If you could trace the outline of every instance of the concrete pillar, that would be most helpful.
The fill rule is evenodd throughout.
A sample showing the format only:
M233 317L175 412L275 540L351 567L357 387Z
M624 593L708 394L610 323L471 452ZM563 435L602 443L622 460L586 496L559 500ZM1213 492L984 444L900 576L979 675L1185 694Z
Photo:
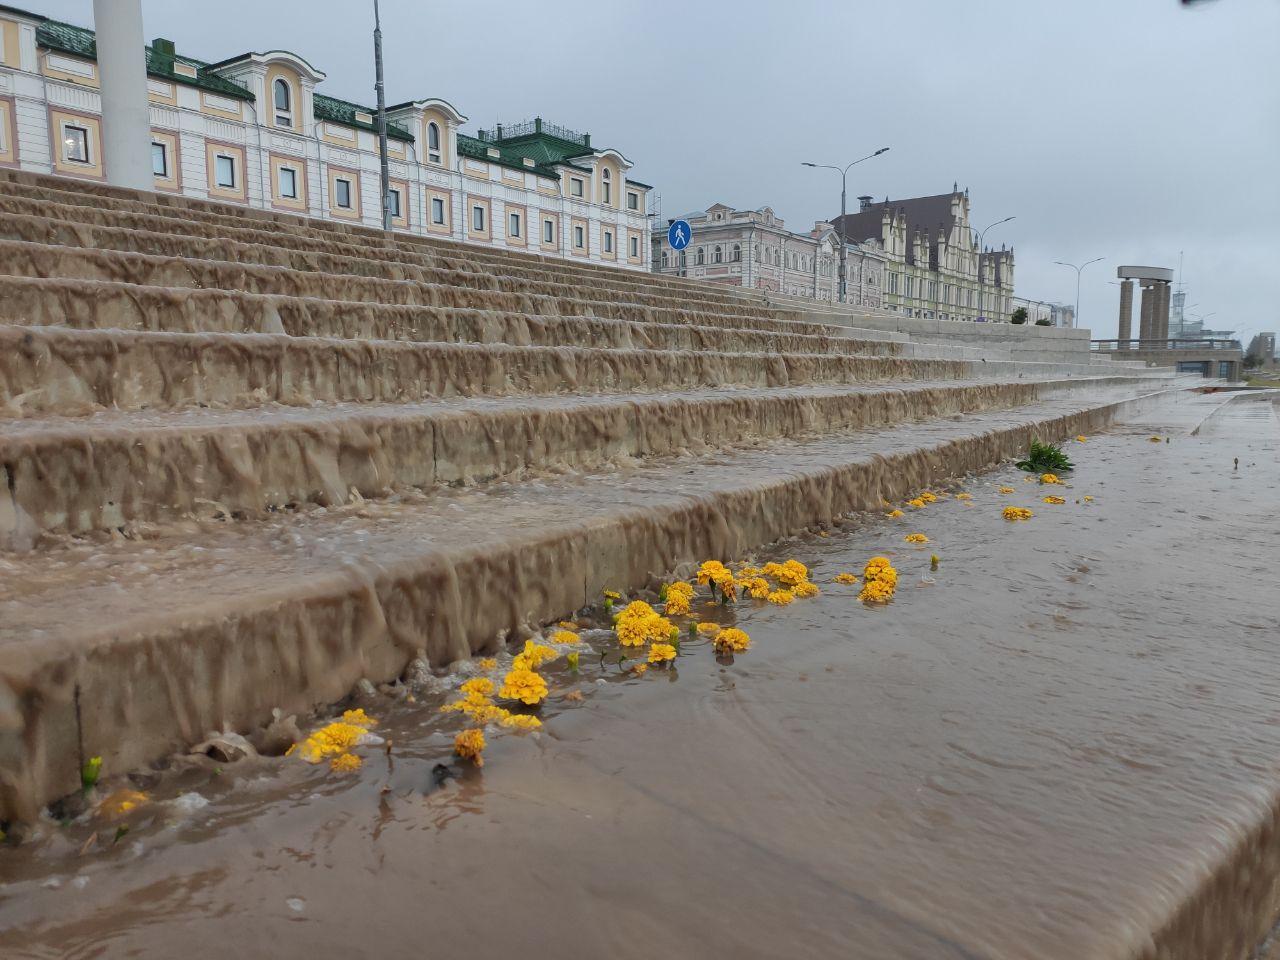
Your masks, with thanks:
M1155 301L1158 296L1154 289L1155 285L1153 281L1144 281L1142 287L1140 311L1140 324L1139 339L1144 340L1153 339L1153 331L1152 327L1155 307Z
M1169 334L1169 320L1171 300L1171 284L1167 282L1161 282L1158 286L1160 297L1157 305L1158 311L1155 324L1156 332L1156 338L1167 341Z
M1131 279L1121 281L1120 297L1118 339L1122 341L1130 340L1132 336L1132 317L1133 283ZM1120 349L1129 349L1129 344L1121 342Z
M103 152L107 181L113 185L149 191L154 190L151 160L151 131L146 72L141 0L94 0L97 61L100 80Z

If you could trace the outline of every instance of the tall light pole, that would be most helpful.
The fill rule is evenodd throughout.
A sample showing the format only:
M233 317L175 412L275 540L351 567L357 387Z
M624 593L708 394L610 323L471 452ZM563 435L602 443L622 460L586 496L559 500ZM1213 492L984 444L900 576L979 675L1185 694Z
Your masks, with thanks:
M832 169L840 173L842 178L841 205L841 214L838 232L840 243L840 258L838 268L838 294L840 302L847 302L846 265L846 248L845 225L847 189L847 172L852 166L887 152L891 148L885 147L879 149L872 154L851 162L843 168L831 165L823 165L804 161L802 165L812 168Z
M1075 315L1074 320L1076 328L1080 328L1079 304L1080 300L1080 294L1081 274L1084 268L1094 263L1100 262L1106 258L1099 257L1078 265L1061 261L1054 261L1055 264L1066 266L1077 271L1077 291L1075 307Z
M991 224L984 228L979 233L977 248L978 252L977 273L977 277L980 300L983 295L982 288L981 258L985 234L988 230L1016 219L1016 216L1010 216ZM985 307L980 303L979 310L984 311Z
M379 141L382 224L385 231L391 231L391 218L387 129L381 31L378 0L374 0L375 25L374 36L375 70L375 85L377 100L377 128Z

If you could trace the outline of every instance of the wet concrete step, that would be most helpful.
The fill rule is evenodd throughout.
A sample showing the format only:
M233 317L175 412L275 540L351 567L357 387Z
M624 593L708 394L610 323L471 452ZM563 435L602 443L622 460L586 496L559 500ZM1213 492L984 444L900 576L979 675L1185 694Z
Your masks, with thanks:
M736 352L834 353L879 356L913 356L915 345L894 341L698 325L576 317L540 316L467 308L446 308L265 295L226 290L156 287L111 282L0 276L0 322L19 325L174 332L271 333L356 339L491 343L531 346L560 346Z
M265 720L273 707L292 713L341 698L360 677L379 682L399 675L418 654L438 665L496 647L511 630L564 617L611 588L631 589L682 562L741 555L755 545L903 497L946 476L977 470L1025 449L1028 439L1092 433L1141 400L1139 391L1122 389L849 435L627 469L606 475L438 492L420 502L370 503L270 522L235 525L182 538L68 546L0 563L0 818L36 816L38 805L78 787L81 757L101 756L107 769L129 770L226 726L242 729Z
M1114 378L1093 381L947 382L873 387L687 391L628 397L585 395L531 399L482 399L393 404L329 404L304 408L267 405L251 411L192 409L176 413L109 411L86 418L34 418L0 425L0 459L7 476L12 526L0 529L0 547L27 549L37 533L81 534L198 519L247 519L307 504L333 506L447 485L602 467L635 460L725 449L772 440L895 426L904 421L1016 406L1042 398L1135 387L1136 381Z
M567 281L563 278L538 280L522 278L510 270L445 269L432 264L431 258L395 251L338 244L323 240L308 241L266 232L218 228L205 237L173 232L169 229L140 229L118 222L116 214L103 214L101 224L47 216L20 215L0 212L0 237L12 240L251 263L271 264L334 274L386 277L388 263L395 262L405 276L442 285L567 297L581 296L589 290L595 299L622 297L650 306L725 312L763 318L772 318L780 312L716 296L698 296L695 291L680 295L647 289L628 281ZM126 221L139 215L121 215ZM87 210L81 207L66 207L70 210Z
M677 293L686 298L726 299L727 292L716 285L551 256L462 243L453 240L396 233L391 240L384 233L363 226L240 207L160 194L143 194L100 185L67 182L64 178L42 177L35 183L8 181L7 176L28 177L13 171L0 171L0 195L37 202L74 205L104 211L148 214L171 218L180 233L188 233L192 223L241 229L248 226L267 231L363 245L381 258L385 249L399 249L418 255L429 256L439 265L462 270L488 269L503 274L564 282L570 278L592 284L624 284L656 291ZM131 198L104 195L104 191L131 194Z
M628 299L591 299L586 296L562 297L511 291L483 290L428 283L414 279L416 268L392 263L372 264L373 276L325 272L320 265L309 262L304 269L202 258L96 249L83 246L0 240L0 272L16 277L106 280L150 286L218 289L335 300L481 309L545 316L590 316L651 322L685 323L818 335L845 335L841 328L742 314L651 306Z
M791 385L953 379L976 376L975 366L1030 376L1057 372L1035 365L829 354L733 353L367 340L347 340L267 334L164 333L0 325L0 410L15 416L45 413L77 414L103 408L170 409L194 404L246 408L266 402L293 404L334 401L370 402L415 400L434 397L605 392L647 392L701 386L777 387Z

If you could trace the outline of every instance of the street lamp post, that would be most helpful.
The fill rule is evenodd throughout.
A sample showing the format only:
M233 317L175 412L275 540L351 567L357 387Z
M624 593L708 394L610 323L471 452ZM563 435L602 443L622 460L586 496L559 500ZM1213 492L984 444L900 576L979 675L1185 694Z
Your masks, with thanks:
M978 290L980 299L983 297L982 284L981 259L985 234L988 230L1016 219L1016 216L1010 216L989 225L979 232L977 247L978 256L977 271ZM980 302L979 309L981 311L986 308Z
M1081 274L1084 268L1094 263L1101 262L1104 258L1100 257L1077 265L1061 261L1054 261L1055 264L1066 266L1077 271L1077 290L1074 321L1077 329L1080 328L1080 323L1079 308L1080 296Z
M375 26L374 37L375 59L375 83L377 102L377 126L380 161L380 193L383 230L389 232L391 228L391 217L387 128L381 30L378 0L374 0Z
M879 149L872 154L851 162L843 168L835 166L803 162L802 165L812 168L832 169L840 173L842 178L841 207L841 214L838 232L840 243L840 258L838 266L838 294L840 302L847 302L846 265L846 245L845 226L847 191L847 172L852 166L887 152L891 148L885 147Z

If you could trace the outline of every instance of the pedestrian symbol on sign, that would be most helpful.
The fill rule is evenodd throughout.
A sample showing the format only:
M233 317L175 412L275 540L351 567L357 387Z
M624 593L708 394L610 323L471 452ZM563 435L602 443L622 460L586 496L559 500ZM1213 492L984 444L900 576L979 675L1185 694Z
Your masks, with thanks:
M671 221L668 232L668 241L670 246L677 251L685 249L691 240L692 232L689 223L684 220Z

